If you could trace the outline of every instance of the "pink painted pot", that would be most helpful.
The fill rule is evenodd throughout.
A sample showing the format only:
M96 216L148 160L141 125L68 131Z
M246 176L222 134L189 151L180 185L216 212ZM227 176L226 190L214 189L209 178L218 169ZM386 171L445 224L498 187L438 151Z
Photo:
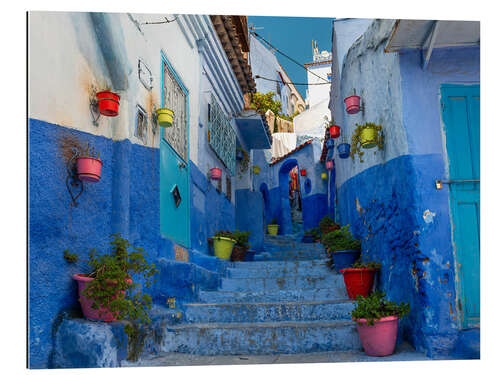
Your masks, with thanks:
M210 175L211 179L216 180L222 179L221 178L222 174L222 170L219 168L214 168L210 169Z
M77 166L77 174L80 180L90 182L99 182L101 174L101 170L103 163L100 159L89 157L78 157L76 162Z
M327 161L326 161L325 165L327 170L333 170L334 164L333 160L329 160Z
M346 109L347 113L351 114L355 114L359 112L360 110L360 98L361 97L353 95L355 96L350 96L345 98L344 100L346 107Z
M398 316L389 316L374 321L374 325L368 325L366 319L359 319L357 326L358 331L365 353L370 356L387 356L393 354L396 342L398 329Z
M85 276L85 274L75 274L71 277L78 282L78 286L79 300L83 314L87 319L99 321L110 322L115 321L118 315L118 312L111 312L107 309L102 308L98 310L93 308L92 307L94 301L84 296L82 292L87 288L89 283L94 280L94 278ZM128 279L126 283L131 284L132 280ZM123 290L122 292L124 295L125 293Z

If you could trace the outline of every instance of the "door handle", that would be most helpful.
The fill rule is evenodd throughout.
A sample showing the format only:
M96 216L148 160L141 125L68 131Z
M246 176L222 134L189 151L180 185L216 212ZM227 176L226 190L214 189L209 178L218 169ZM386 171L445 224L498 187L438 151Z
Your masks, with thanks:
M480 181L480 179L464 179L462 180L436 180L435 183L436 189L440 190L441 189L443 184L465 183L471 183L469 182L479 183Z

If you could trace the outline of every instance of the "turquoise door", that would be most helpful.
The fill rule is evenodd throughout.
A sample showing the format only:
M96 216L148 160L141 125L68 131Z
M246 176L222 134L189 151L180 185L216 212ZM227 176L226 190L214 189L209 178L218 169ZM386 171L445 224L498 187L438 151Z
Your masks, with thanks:
M162 235L185 247L190 247L189 211L190 207L189 176L189 149L188 142L189 126L188 121L189 117L188 92L168 60L163 55L162 60L162 106L174 110L174 121L172 126L161 130L160 155L160 222Z
M457 286L458 308L461 319L462 328L468 328L478 326L480 321L480 175L480 90L479 85L443 85L441 91L443 114L446 136L446 144L449 162L449 187L456 269L458 275ZM462 180L476 180L479 182L466 182Z

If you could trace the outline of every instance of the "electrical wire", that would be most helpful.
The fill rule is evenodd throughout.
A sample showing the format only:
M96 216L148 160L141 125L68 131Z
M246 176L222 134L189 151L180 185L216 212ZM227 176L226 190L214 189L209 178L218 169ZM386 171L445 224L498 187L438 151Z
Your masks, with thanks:
M308 72L325 81L326 82L330 83L324 78L316 74L308 69L302 64L296 60L286 54L275 47L261 36L254 31L250 31L251 34L257 37L272 48L282 55L290 60L304 69Z
M176 21L178 17L176 15L175 18L173 20L169 20L167 17L163 17L165 18L165 21L149 22L141 23L141 25L147 25L160 24L171 23Z
M289 82L285 82L287 84L293 84L294 86L299 85L303 85L307 86L312 85L324 85L331 84L331 82L319 83L301 83ZM256 75L255 78L258 79L263 79L269 81L278 82L282 82L284 81L272 79Z

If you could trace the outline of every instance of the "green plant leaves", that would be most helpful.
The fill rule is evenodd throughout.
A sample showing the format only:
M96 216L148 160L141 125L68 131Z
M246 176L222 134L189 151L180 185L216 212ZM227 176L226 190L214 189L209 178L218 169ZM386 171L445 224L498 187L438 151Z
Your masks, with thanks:
M397 316L401 318L407 315L410 310L410 304L402 302L399 305L394 302L385 299L385 293L379 291L371 294L367 297L358 296L356 300L356 306L352 313L353 320L367 319L367 325L373 325L374 321L384 317L393 316Z

